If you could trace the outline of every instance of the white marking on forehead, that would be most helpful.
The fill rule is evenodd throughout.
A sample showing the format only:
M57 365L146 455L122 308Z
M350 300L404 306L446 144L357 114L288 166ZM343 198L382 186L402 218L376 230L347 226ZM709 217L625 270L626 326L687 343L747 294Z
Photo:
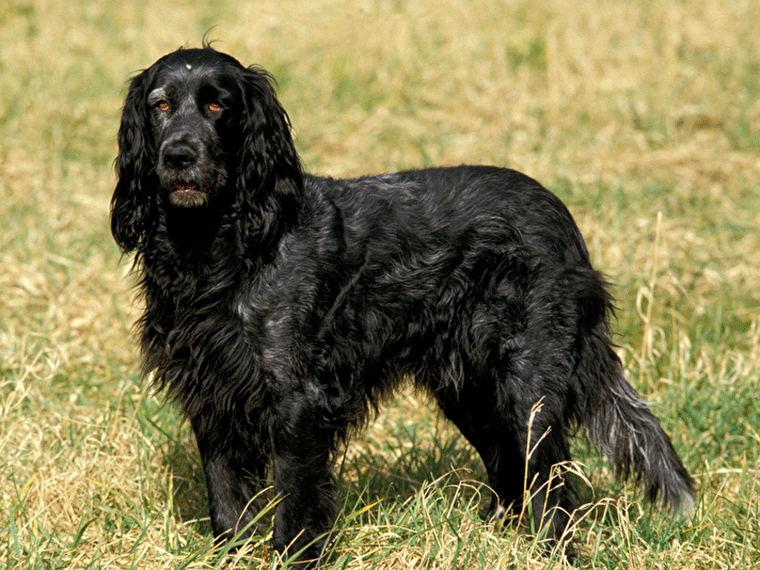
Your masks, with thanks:
M188 63L185 64L187 69L190 70L192 69L192 65Z

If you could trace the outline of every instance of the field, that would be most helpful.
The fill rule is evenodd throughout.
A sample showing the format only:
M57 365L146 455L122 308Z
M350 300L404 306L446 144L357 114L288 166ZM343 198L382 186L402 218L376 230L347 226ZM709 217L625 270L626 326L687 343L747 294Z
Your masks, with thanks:
M576 469L588 479L574 538L583 555L576 565L589 568L750 568L760 565L760 21L760 3L744 0L599 0L524 2L513 0L360 0L351 4L313 0L275 1L147 0L143 2L4 0L0 12L0 563L3 569L113 568L272 568L275 560L266 536L254 538L236 556L211 550L203 473L190 429L174 408L138 378L139 356L130 330L140 311L130 275L131 259L121 257L108 230L116 131L128 77L181 45L198 46L204 33L243 62L260 64L276 76L280 97L294 124L298 148L307 169L335 177L423 166L484 163L513 167L541 181L566 202L587 240L593 263L612 280L619 310L615 337L630 380L650 403L698 484L699 503L693 519L681 520L646 505L636 485L613 483L606 463L580 436L575 444ZM518 525L493 526L479 517L488 497L478 456L423 396L404 390L349 445L339 462L341 514L328 568L544 569L566 567L564 558L544 555L542 544Z

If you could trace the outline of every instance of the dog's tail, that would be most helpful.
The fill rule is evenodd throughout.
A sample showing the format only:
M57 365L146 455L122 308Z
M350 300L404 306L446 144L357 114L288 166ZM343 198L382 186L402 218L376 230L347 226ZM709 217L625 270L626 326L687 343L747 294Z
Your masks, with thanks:
M621 362L612 348L604 326L599 323L583 341L584 346L578 372L584 375L588 386L598 388L587 392L585 406L579 418L590 440L608 456L616 477L622 481L631 477L645 486L647 498L654 503L658 499L670 507L672 513L690 516L694 510L694 485L692 479L674 449L671 441L652 412L624 376Z
M576 416L592 442L608 456L615 476L621 480L632 478L644 484L647 498L654 503L659 499L675 514L692 515L694 508L694 484L658 420L624 376L622 364L610 341L607 320L614 309L603 279L594 270L576 271L571 281L580 282L579 286L566 288L571 292L575 292L581 317L578 325L582 333L578 339L580 354L575 369L575 384L584 392L577 400Z

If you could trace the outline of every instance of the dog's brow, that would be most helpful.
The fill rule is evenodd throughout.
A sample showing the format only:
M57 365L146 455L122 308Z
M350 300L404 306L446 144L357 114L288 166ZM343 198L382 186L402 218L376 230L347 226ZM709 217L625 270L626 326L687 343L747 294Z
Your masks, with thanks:
M166 92L165 88L161 87L155 89L149 93L148 97L148 101L152 103L166 97Z

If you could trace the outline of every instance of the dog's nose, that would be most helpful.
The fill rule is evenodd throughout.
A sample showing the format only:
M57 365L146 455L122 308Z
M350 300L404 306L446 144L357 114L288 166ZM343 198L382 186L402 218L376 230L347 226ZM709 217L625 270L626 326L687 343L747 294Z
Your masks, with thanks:
M197 161L198 153L191 145L183 142L178 142L170 145L164 149L163 158L166 167L176 169L180 169L192 165Z

